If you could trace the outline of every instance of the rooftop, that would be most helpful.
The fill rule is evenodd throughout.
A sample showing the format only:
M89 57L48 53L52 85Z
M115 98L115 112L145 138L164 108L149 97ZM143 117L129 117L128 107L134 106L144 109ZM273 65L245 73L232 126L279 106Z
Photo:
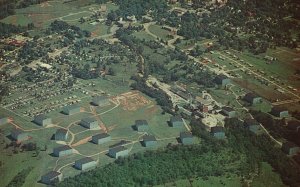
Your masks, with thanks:
M189 132L181 132L180 135L181 138L193 138L193 135Z
M119 146L115 147L109 149L112 150L115 152L119 152L127 150L124 146Z
M171 116L171 117L170 121L173 122L182 122L183 121L181 117L182 116Z
M136 126L139 126L148 125L148 122L145 120L136 120L135 123Z
M56 134L64 134L64 135L68 133L68 130L61 128L59 129L57 129Z
M94 119L96 118L89 117L87 118L83 118L82 121L88 123L92 123L98 120Z
M224 127L220 126L214 126L216 127L211 127L211 132L213 133L224 132Z
M234 111L234 109L230 107L226 106L224 106L223 108L222 106L222 110L229 112L230 112Z
M11 132L11 134L18 135L22 134L24 132L22 130L18 129L13 129Z
M102 134L97 134L92 137L92 138L101 139L108 137L110 137L110 135L106 133L100 133Z
M60 173L56 171L51 171L49 172L42 177L44 177L52 179L60 175L62 173Z
M254 93L250 92L250 93L245 94L244 99L247 101L252 101L254 99L260 97Z
M65 106L64 109L65 110L71 110L75 109L80 108L80 106L76 104L72 104L74 105Z
M90 157L87 157L80 159L75 162L77 163L84 164L95 161L95 160Z
M59 152L72 149L70 146L66 145L65 145L63 146L62 146L54 148L54 150L55 150Z
M47 119L49 119L49 117L45 116L47 115L41 114L36 116L35 115L35 120L37 120L41 121Z
M151 135L146 135L144 136L143 137L143 141L156 141L156 140L155 136Z

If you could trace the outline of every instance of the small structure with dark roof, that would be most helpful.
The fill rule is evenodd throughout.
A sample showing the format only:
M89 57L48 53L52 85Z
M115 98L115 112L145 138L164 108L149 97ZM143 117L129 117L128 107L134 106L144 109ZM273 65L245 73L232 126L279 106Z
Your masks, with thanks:
M230 83L230 79L225 75L223 74L219 74L221 75L217 75L214 80L214 82L218 85L223 87L229 84Z
M186 145L193 144L194 140L193 135L189 132L181 132L180 135L180 140L183 145Z
M157 141L155 137L156 136L150 135L147 135L143 136L143 143L142 141L143 146L148 147L152 147L157 145Z
M5 116L1 116L0 114L0 125L3 125L8 123L9 122L9 118Z
M51 171L41 177L41 182L47 185L53 185L55 183L62 181L62 173L55 171Z
M15 140L19 142L24 141L28 139L28 137L27 133L26 133L19 129L13 129L11 132L11 137Z
M74 105L70 105L63 108L62 112L67 115L72 115L80 112L80 106L75 104Z
M254 119L248 118L244 120L244 127L246 128L252 132L256 134L258 134L262 130L260 125L259 122Z
M287 128L292 131L296 132L300 132L300 121L292 120L288 122Z
M229 118L237 117L236 116L236 112L233 108L226 106L224 107L222 107L222 111L220 112Z
M117 159L117 158L121 157L128 156L129 152L130 151L123 146L118 146L116 147L110 148L109 151L109 155L112 157Z
M282 118L287 117L289 117L289 113L288 110L284 109L286 108L280 107L273 107L271 111L271 114L276 117Z
M243 100L251 104L252 105L258 104L262 102L262 98L251 92L249 93L248 93L244 96Z
M57 129L56 133L54 135L55 140L60 141L66 141L68 137L68 130L60 128L61 129Z
M286 142L282 144L282 151L288 155L291 156L296 155L300 150L299 146L298 146L295 144L291 142Z
M225 138L225 134L224 127L220 126L214 126L216 127L211 127L211 132L212 136L218 139L223 139Z
M145 120L136 120L135 123L135 127L134 125L135 129L136 130L140 132L147 131L149 128L148 122Z
M172 127L177 127L175 128L179 127L183 127L184 125L183 119L179 116L171 116L170 121L171 128Z
M99 128L99 124L97 120L95 118L87 117L89 118L85 118L81 120L80 124L84 127L90 129L97 129Z
M105 96L97 96L93 98L92 103L93 105L98 106L105 106L110 105L109 99Z
M86 157L75 161L75 165L74 165L77 169L85 171L84 170L90 169L96 167L97 163L95 160L90 157Z
M67 155L73 154L73 150L70 146L66 145L58 147L57 147L53 149L53 155L59 157Z
M35 115L34 121L35 123L41 126L46 126L52 124L52 119L43 114L41 114L36 116Z
M92 136L92 142L96 144L101 144L111 141L111 136L109 134L105 133L100 133L102 134L99 134Z

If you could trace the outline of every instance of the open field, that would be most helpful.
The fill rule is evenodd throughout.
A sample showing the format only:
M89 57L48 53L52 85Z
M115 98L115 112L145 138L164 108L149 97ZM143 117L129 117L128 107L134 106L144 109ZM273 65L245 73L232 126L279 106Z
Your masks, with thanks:
M149 27L149 31L152 33L156 33L154 34L157 35L160 39L167 40L167 36L168 36L170 32L162 28L160 27L162 26L156 25L152 25Z

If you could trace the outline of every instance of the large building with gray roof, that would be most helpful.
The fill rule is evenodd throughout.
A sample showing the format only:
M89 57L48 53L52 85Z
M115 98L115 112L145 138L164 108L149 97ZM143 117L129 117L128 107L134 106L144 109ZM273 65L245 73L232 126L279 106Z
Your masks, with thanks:
M110 104L108 97L104 96L97 96L93 98L92 103L93 105L98 106L106 106Z
M20 129L13 129L11 132L11 138L14 139L14 140L19 142L24 141L28 139L28 137L27 133L26 133Z
M62 181L62 173L55 171L51 171L41 177L41 182L47 185L52 185L58 182Z
M90 157L86 157L75 161L75 168L79 169L80 170L85 170L90 169L96 167L97 163L95 160Z
M42 126L46 126L52 124L52 120L51 118L46 116L47 115L41 114L34 117L34 122L38 125Z
M64 145L64 146L57 147L53 149L53 155L57 157L65 156L68 155L73 154L74 150L69 146L68 145Z
M92 137L92 142L96 144L101 144L111 141L111 136L109 134L105 133L100 133L102 134L97 134L93 136Z
M80 123L80 125L81 125L86 128L91 129L97 129L99 128L99 124L97 120L95 118L89 117L87 118L83 118Z
M68 115L72 115L80 112L80 106L76 104L72 104L74 105L65 106L62 111L64 114Z
M116 158L128 156L129 152L129 150L123 146L119 146L111 148L109 150L109 155L112 157L118 159Z

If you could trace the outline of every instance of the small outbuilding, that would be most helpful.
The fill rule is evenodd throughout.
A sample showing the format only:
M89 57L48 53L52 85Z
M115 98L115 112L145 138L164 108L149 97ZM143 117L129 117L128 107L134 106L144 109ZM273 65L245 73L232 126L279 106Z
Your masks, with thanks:
M80 113L80 106L75 104L74 105L70 105L63 108L62 112L67 115L72 115L78 113Z
M183 119L179 116L171 116L170 121L171 128L172 127L177 127L175 128L179 127L183 127L184 125Z
M80 124L84 127L90 129L97 129L99 128L99 124L97 120L95 118L87 117L89 118L85 118L81 120Z
M86 157L75 161L75 168L79 169L80 170L84 170L82 171L96 167L97 163L95 160L90 157Z
M180 139L182 144L185 145L193 144L194 140L193 135L189 132L181 132L180 135Z
M5 124L9 123L9 118L5 116L1 116L0 114L0 126Z
M221 113L227 117L229 118L233 118L236 117L236 112L233 108L226 106L224 108L223 106Z
M109 134L105 133L100 133L102 134L97 134L93 136L92 137L92 142L96 144L101 144L111 141L111 136Z
M271 114L276 117L282 118L287 117L289 117L289 113L288 110L284 109L286 108L280 107L273 107L271 110Z
M68 155L73 154L73 150L70 146L66 145L58 147L57 147L53 149L53 155L57 157L65 156Z
M211 132L212 136L218 139L223 139L225 138L225 134L224 127L220 126L214 126L216 127L211 127Z
M143 136L143 143L142 141L143 146L148 147L152 147L157 145L157 141L155 137L156 136L150 135L147 135Z
M282 151L288 155L291 156L296 155L300 150L299 146L298 146L295 144L291 142L286 142L282 144Z
M230 80L226 75L222 74L221 74L219 75L218 75L215 77L214 82L218 85L223 87L229 84L230 84Z
M55 171L51 171L41 177L41 182L47 185L53 185L55 183L62 181L62 173Z
M109 151L109 155L112 157L118 159L116 158L128 156L129 152L130 151L123 146L118 146L116 147L110 148Z
M257 134L262 130L260 125L259 122L254 119L248 118L244 120L244 127L254 133Z
M66 141L68 137L68 130L60 128L61 129L57 129L56 133L54 135L55 140L60 141Z
M262 98L251 92L252 93L248 93L244 96L243 100L251 104L251 105L255 105L260 103L262 102Z
M93 105L98 106L105 106L110 105L109 99L105 96L97 96L93 98L92 103Z
M13 129L11 132L11 136L13 140L14 138L14 140L19 142L24 141L28 139L28 137L27 133L26 133L19 129Z
M139 131L140 132L147 131L149 128L148 122L145 120L136 120L135 123L135 130Z
M47 115L41 114L36 116L35 115L34 121L37 125L44 126L46 126L52 124L52 120L51 118L46 116Z

